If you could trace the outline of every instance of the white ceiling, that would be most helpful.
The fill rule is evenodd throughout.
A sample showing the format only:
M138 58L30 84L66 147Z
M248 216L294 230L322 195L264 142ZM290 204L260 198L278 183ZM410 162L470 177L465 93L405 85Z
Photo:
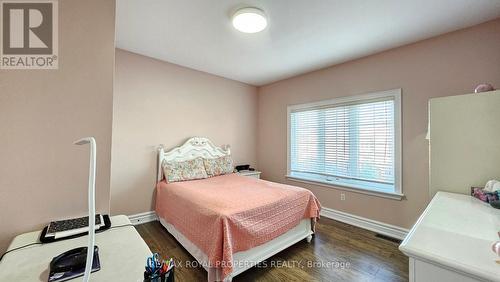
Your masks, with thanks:
M145 1L129 0L117 0L117 47L137 53L209 73L259 86L293 76L347 61L420 40L487 21L500 16L500 0L273 0L149 0ZM252 6L263 9L268 16L268 29L256 34L245 34L237 31L232 27L230 18L235 9Z

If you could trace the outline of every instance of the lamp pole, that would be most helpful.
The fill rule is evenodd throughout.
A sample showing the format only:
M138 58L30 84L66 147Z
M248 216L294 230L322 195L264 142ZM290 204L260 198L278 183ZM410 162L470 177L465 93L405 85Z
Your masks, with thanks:
M92 268L94 254L95 234L95 186L96 164L96 143L94 137L85 137L74 142L75 145L79 145L90 144L89 176L88 187L88 197L89 219L89 237L88 244L85 270L83 280L84 282L88 282L89 280Z

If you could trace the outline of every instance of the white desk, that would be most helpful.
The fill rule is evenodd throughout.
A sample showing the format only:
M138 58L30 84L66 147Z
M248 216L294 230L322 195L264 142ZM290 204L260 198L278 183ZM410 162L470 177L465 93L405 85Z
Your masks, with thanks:
M494 262L500 259L491 249L492 243L499 240L497 232L500 231L500 210L493 208L477 199L466 195L442 192L438 192L400 246L399 249L410 258L409 272L410 281L440 282L457 281L463 282L467 281L500 281L500 264Z
M127 226L110 229L96 234L96 244L99 248L99 254L101 266L101 270L91 274L90 281L143 281L143 276L144 268L147 257L151 255L151 251L133 226ZM87 246L88 240L88 236L83 236L78 238L66 240L40 245L34 245L8 253L4 257L0 263L0 281L41 281L46 282L48 279L49 264L53 257L73 248ZM22 234L14 238L8 249L13 249L20 246L35 242L39 242L40 231L33 232ZM131 224L129 220L126 216L121 215L110 217L111 221L112 227ZM74 281L81 281L82 277L74 279Z

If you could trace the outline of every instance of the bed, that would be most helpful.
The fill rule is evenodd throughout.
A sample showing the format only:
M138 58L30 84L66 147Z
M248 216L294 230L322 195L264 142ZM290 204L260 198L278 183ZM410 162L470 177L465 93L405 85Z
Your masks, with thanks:
M181 146L167 151L160 145L158 152L158 166L156 200L156 213L160 222L166 229L208 272L208 281L231 281L232 278L275 254L304 239L310 242L314 231L314 224L319 217L320 205L315 196L308 190L301 188L243 176L232 173L200 179L167 183L163 167L165 163L180 163L193 160L212 160L230 156L229 146L217 147L207 138L195 137L190 139Z

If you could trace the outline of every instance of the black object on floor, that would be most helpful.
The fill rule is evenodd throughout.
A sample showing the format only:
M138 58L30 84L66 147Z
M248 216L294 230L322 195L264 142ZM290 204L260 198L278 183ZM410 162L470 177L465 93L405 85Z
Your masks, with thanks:
M398 239L394 238L381 234L376 234L376 237L379 238L390 241L396 243L400 244L402 241Z

